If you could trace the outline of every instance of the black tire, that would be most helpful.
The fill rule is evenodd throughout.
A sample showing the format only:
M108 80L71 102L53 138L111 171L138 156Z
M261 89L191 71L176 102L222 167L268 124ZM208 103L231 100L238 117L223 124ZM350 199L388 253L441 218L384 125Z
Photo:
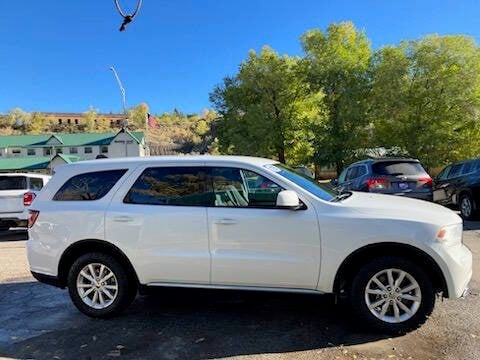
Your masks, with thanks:
M422 325L428 318L434 309L435 299L435 292L431 281L423 268L412 261L402 257L384 256L373 260L362 266L354 278L351 286L349 299L351 308L356 316L360 319L360 324L365 325L378 331L385 334L402 334L415 329ZM388 322L380 319L373 314L368 307L366 297L366 289L369 282L375 275L387 269L397 269L405 272L412 276L414 280L418 283L421 293L421 299L419 307L414 314L410 318L400 322ZM392 309L388 308L392 313L386 313L393 315L393 305L391 305ZM377 298L381 300L380 294Z
M458 205L462 217L466 220L471 220L475 219L477 214L476 211L476 205L475 201L471 195L467 193L462 195L461 196L459 200ZM470 210L468 213L466 205L464 207L464 202L466 202L470 208Z
M133 278L125 267L113 256L102 253L88 253L79 257L72 265L69 272L67 282L70 297L75 306L83 313L88 316L98 318L108 318L119 314L132 303L137 293L137 285ZM77 280L81 271L89 264L99 264L104 265L113 272L118 289L115 298L107 307L99 309L90 306L82 300L81 296L77 287Z

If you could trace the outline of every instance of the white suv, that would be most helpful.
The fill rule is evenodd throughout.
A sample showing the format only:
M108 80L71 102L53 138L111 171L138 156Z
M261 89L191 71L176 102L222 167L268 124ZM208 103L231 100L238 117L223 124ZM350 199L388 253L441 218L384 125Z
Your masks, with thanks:
M354 312L368 324L384 332L405 332L422 324L433 310L436 293L451 298L463 297L472 274L472 254L462 241L462 221L454 212L429 202L374 194L350 193L337 196L325 187L277 162L261 158L218 156L166 156L80 162L56 168L56 174L32 203L28 247L28 256L32 273L40 281L68 289L73 302L83 313L95 317L107 317L119 313L132 302L138 290L161 286L167 286L321 293L333 293L349 300Z
M0 231L7 230L12 227L26 226L29 214L27 208L32 202L35 197L42 188L50 179L50 175L19 173L0 173Z

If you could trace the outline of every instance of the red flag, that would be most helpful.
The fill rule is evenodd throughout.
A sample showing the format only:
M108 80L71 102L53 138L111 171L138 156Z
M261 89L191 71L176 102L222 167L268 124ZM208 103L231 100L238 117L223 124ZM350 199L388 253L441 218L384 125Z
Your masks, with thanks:
M148 113L147 114L147 123L149 127L156 128L158 127L158 120L152 115Z

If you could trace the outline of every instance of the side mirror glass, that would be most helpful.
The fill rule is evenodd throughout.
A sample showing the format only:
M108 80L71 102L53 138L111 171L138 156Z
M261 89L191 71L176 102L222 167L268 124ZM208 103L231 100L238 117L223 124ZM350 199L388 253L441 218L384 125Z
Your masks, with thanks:
M300 208L300 201L298 196L296 192L291 190L283 190L278 193L276 202L276 206L281 208L285 208L289 209L296 210Z

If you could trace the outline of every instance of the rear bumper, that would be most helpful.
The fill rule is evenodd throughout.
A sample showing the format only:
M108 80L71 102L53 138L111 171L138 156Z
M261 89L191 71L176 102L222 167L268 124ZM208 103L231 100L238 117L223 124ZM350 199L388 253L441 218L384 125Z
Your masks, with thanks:
M410 198L423 200L428 201L433 201L433 194L430 192L397 192L399 193L391 192L373 192L371 193L376 193L388 195L392 195L406 197Z
M4 225L6 224L10 226L19 226L26 227L28 223L28 215L25 211L20 213L0 213L0 225Z
M55 276L43 274L36 272L31 271L32 276L38 281L43 283L57 287L63 288L60 283L59 279Z

